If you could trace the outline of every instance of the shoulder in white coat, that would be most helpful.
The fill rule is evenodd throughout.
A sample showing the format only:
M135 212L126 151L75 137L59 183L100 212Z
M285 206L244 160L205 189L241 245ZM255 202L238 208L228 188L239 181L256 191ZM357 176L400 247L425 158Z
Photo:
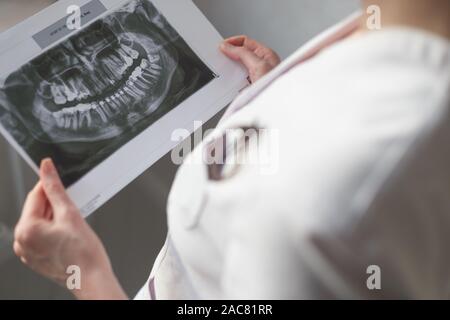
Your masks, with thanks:
M450 57L448 41L417 30L403 29L389 29L339 43L311 60L299 65L273 83L244 109L224 121L223 127L257 125L274 133L279 138L277 144L271 139L271 153L277 154L271 167L278 170L273 174L260 174L261 167L245 166L224 190L239 188L246 191L230 200L224 192L221 202L233 201L232 211L236 211L230 238L235 239L230 247L224 281L230 296L267 298L356 297L448 298L449 291L440 279L449 277L450 257L444 245L450 241L447 231L450 227L450 166L449 85ZM371 291L366 287L367 269L372 265L380 266L384 278L382 291Z

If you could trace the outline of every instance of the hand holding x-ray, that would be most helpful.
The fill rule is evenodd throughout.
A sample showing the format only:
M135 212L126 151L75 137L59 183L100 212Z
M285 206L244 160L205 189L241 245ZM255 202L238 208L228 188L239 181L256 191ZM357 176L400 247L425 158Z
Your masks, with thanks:
M232 37L225 40L220 47L222 52L228 57L233 60L238 61L243 64L248 71L251 83L255 82L267 74L277 66L278 66L281 60L276 52L255 40L243 35Z
M44 160L41 166L40 181L29 194L25 203L21 218L15 229L14 251L22 262L38 273L67 288L68 270L72 267L76 267L79 271L80 282L78 290L73 291L78 298L100 298L117 299L126 297L113 273L108 256L100 240L88 224L81 216L78 209L68 196L51 160Z

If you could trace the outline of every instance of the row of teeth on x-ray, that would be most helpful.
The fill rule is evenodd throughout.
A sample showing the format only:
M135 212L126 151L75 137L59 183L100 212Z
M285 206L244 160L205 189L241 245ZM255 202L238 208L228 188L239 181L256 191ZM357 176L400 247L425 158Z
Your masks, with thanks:
M135 102L139 102L148 94L148 90L152 88L157 82L160 77L162 70L160 63L160 57L156 55L150 56L141 60L140 65L135 68L129 77L115 93L104 99L99 101L88 103L81 103L74 107L70 108L66 108L52 113L59 128L78 130L82 128L90 128L93 124L92 117L96 115L106 124L109 119L125 110ZM63 83L64 93L63 97L60 88L58 91L58 95L54 95L55 104L63 104L69 101L82 100L90 96L88 89L80 88L77 90L70 90L66 84ZM115 85L118 81L123 81L122 76L129 67L133 65L133 60L126 60L125 66L121 66L118 63L116 71L107 72L106 80ZM112 69L115 64L106 64L105 68ZM140 55L136 52L131 59L137 59ZM72 88L77 88L73 85Z
M103 70L97 71L99 75L94 82L94 86L97 82L100 87L98 91L110 85L114 85L123 78L123 74L126 73L127 69L133 65L135 60L139 59L139 52L125 45L121 44L119 49L103 59L104 67L103 65ZM80 102L91 96L90 91L83 83L74 79L70 79L67 81L61 81L57 84L53 83L50 89L55 104L60 105L64 105L68 102L76 101Z

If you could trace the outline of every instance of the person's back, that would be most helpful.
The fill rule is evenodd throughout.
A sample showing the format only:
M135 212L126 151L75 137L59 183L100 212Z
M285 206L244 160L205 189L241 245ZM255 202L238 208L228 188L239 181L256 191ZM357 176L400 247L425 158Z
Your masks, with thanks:
M372 297L395 298L447 298L449 293L444 279L448 278L450 258L445 246L450 228L450 151L444 147L450 138L449 97L450 54L448 41L414 29L392 28L337 44L276 80L247 106L223 122L221 128L249 128L257 126L280 139L261 139L259 149L270 151L273 164L243 165L238 174L222 182L218 189L215 182L205 181L205 190L216 187L214 195L204 203L195 226L207 241L190 242L190 235L179 231L180 222L186 219L184 211L169 205L169 224L172 230L173 250L179 252L187 273L197 280L187 286L202 294L202 274L218 273L222 276L215 285L223 297L254 298L359 298ZM200 248L202 252L214 252L219 243L222 249L218 260L223 267L217 270L210 267L200 268L183 253L188 246ZM371 291L367 286L368 272L374 266L381 269L383 289ZM175 203L185 189L178 189L176 180L170 203ZM193 191L182 197L193 200L198 192ZM179 174L184 179L184 172L193 170L188 164ZM223 229L218 233L213 225L221 225ZM269 174L261 174L270 168L275 171Z
M307 269L309 287L314 278L326 288L327 294L307 297L333 297L446 298L450 295L445 279L449 278L450 257L446 248L450 226L450 151L447 147L450 138L449 97L450 54L448 41L417 30L392 28L339 44L292 71L269 88L264 97L242 113L254 113L254 119L265 128L279 130L280 142L279 174L266 177L255 174L253 179L244 179L234 182L246 190L257 190L254 194L264 194L265 201L250 220L257 221L268 215L266 230L290 230L288 238L293 240L280 247L287 249L284 259L277 255L280 264L297 261L297 270ZM298 282L289 272L289 277L271 280L276 288L283 279L285 286L295 288L298 298L315 291L302 286L305 276L298 272ZM368 291L366 281L369 276L366 272L373 265L381 269L383 290ZM282 212L286 217L283 228L275 228L274 223L284 221L278 217ZM246 253L255 250L241 245L243 261ZM250 296L271 291L263 290L261 284ZM287 236L274 233L273 242ZM243 286L248 275L241 274ZM252 224L244 231L252 234ZM252 269L264 272L264 266ZM252 198L252 191L245 196ZM263 240L268 241L266 233Z

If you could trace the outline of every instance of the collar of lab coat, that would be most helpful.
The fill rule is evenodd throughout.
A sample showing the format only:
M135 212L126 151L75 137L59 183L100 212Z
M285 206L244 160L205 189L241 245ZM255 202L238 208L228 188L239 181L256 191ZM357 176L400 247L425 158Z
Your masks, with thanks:
M339 23L323 32L305 44L270 73L253 84L243 91L228 108L222 120L249 104L257 96L272 83L281 76L297 65L309 59L325 48L353 33L359 26L362 15L362 11L357 11Z

